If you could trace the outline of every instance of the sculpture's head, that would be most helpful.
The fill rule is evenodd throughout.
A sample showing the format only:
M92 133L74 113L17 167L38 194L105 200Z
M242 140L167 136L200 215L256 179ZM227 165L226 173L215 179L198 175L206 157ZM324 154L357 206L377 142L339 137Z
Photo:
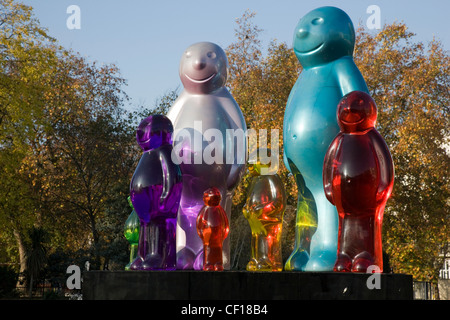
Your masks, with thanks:
M152 115L142 120L138 127L136 131L136 138L139 145L144 151L148 151L159 147L165 144L172 144L172 139L173 127L172 123L166 116L162 115Z
M186 91L197 94L203 94L210 93L224 86L227 78L227 67L228 61L225 53L221 47L211 42L200 42L192 45L185 50L180 62L179 72L182 83Z
M344 11L335 7L325 6L327 7L321 7L311 11L301 18L296 27L294 35L293 44L294 51L298 59L304 68L312 67L333 61L344 56L352 56L355 42L355 33L352 21Z
M257 150L249 155L248 168L249 171L252 176L267 175L272 175L276 174L278 170L278 157L274 158L272 156L272 150L269 148L258 148ZM277 161L273 161L276 159Z
M204 204L208 206L217 206L220 204L221 198L221 194L219 190L215 187L212 187L206 190L205 189L203 196Z
M376 123L377 115L377 109L374 99L368 94L361 91L353 91L344 96L338 104L337 113L337 120L342 132L349 133L354 133L363 132L374 127Z

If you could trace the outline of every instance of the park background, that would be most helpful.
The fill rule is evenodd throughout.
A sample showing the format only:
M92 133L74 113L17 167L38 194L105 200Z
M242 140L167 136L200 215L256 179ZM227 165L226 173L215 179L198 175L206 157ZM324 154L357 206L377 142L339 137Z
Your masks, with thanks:
M129 247L123 232L124 223L131 211L127 199L130 179L141 153L135 141L135 128L141 119L153 113L165 113L182 89L178 74L178 64L182 53L190 44L200 41L213 41L226 50L229 61L228 87L240 106L249 127L257 129L278 129L280 133L280 152L282 152L282 126L286 99L302 68L291 50L294 29L299 19L310 10L323 5L335 5L347 12L355 25L357 40L354 57L378 106L379 114L377 128L387 142L392 154L396 171L394 190L385 210L383 240L388 272L412 274L415 280L431 284L434 298L439 298L438 281L450 277L446 260L450 254L449 168L450 44L447 15L450 5L441 1L229 1L221 3L208 1L24 1L0 0L0 265L2 277L0 295L15 296L9 289L18 282L31 288L50 282L65 285L67 266L76 264L84 269L88 260L91 269L121 270L128 263ZM233 269L244 269L250 255L250 229L241 211L249 181L247 174L235 194L230 234ZM286 260L293 247L297 190L292 178L281 161L279 174L285 183L289 201L283 228L283 255ZM366 11L372 5L379 6L381 28L373 28L369 20L373 13ZM73 11L66 10L73 4L79 7L79 29L71 27Z

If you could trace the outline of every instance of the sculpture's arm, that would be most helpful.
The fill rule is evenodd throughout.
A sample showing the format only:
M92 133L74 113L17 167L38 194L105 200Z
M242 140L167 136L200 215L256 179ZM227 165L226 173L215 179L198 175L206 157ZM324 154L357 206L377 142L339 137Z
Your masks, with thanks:
M378 132L374 129L369 132L371 140L377 159L380 177L377 195L377 200L383 200L386 196L386 194L390 195L391 190L392 191L394 180L394 167L392 158L389 149L384 140Z
M172 148L167 148L162 150L160 154L161 166L163 177L163 185L162 192L160 198L160 207L161 207L168 211L172 211L173 207L178 205L180 199L182 186L181 181L181 172L179 166L174 166L171 162L171 152Z
M369 93L368 88L363 76L360 71L355 64L352 58L348 56L339 59L335 61L335 65L333 69L335 73L336 80L338 84L341 89L342 96L343 96L353 91L361 91Z
M329 147L325 156L323 167L323 185L325 194L328 200L335 206L335 203L333 197L332 186L333 174L333 170L336 165L335 160L336 153L340 143L341 139L341 134L339 134L332 142Z

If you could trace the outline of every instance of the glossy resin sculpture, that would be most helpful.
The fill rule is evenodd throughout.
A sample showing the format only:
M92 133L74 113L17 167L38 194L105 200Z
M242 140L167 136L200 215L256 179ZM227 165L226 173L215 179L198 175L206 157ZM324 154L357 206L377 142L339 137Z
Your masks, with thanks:
M251 246L251 258L246 267L247 271L283 271L281 239L283 218L286 207L286 195L283 182L277 174L278 166L270 166L266 164L262 164L260 160L249 162L248 168L253 177L250 184L246 202L243 208L243 214L249 223L252 235ZM260 149L257 153L262 153Z
M336 258L338 230L338 215L335 207L327 201L323 190L322 179L323 160L329 144L339 132L336 116L336 107L343 96L352 91L358 90L368 92L366 84L352 57L355 40L355 34L352 21L344 11L334 7L321 7L306 14L299 22L295 30L293 45L294 51L303 69L289 96L285 113L283 129L284 149L284 162L289 171L294 175L298 189L298 197L295 246L285 265L285 270L324 271L332 271Z
M339 227L337 257L334 270L344 272L366 272L369 266L377 266L373 269L381 273L383 269L381 233L383 214L386 203L391 194L394 181L394 171L393 162L388 148L384 140L375 128L377 109L374 100L364 92L356 91L345 95L338 107L338 120L341 131L333 141L328 149L324 162L323 186L328 200L337 207L339 215Z
M129 268L133 270L176 270L176 228L177 214L181 197L182 179L180 168L171 159L172 148L172 136L173 128L169 119L163 115L154 115L148 117L141 122L136 133L137 142L143 150L143 154L136 168L130 184L130 194L133 205L141 223L140 228L138 256Z
M220 191L217 188L213 187L205 191L203 195L204 202L204 206L199 213L196 222L196 227L198 235L202 241L203 245L203 265L202 267L204 271L223 271L223 241L227 238L229 231L229 222L226 214L224 210L220 205L221 197Z
M179 70L181 79L184 89L167 114L173 123L175 128L174 143L174 152L178 160L183 176L183 189L178 218L177 233L177 269L202 269L203 261L203 245L195 227L195 223L198 213L203 206L203 192L214 185L222 195L221 205L224 209L229 220L231 213L232 198L235 188L240 181L246 165L246 124L240 108L225 86L227 75L227 58L224 51L218 45L208 42L201 42L192 45L186 49L182 56ZM229 237L224 241L223 256L224 269L229 269L230 250L229 245Z
M130 258L129 263L125 266L125 270L130 270L130 266L137 256L138 245L139 239L139 234L140 222L136 212L133 207L130 196L128 200L130 206L132 210L124 225L124 236L128 241L130 245Z

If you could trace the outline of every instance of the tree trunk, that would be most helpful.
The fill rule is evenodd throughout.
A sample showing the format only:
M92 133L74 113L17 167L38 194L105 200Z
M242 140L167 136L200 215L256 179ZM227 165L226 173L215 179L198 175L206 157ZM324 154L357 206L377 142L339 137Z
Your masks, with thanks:
M14 236L16 239L17 243L19 252L20 268L20 272L22 273L25 271L26 267L26 249L23 240L23 235L18 231L14 229L13 234L14 232Z
M30 278L30 282L29 295L30 300L32 297L33 279L33 275L31 275Z
M89 214L89 215L91 227L91 230L93 238L93 255L92 260L94 261L90 264L93 266L93 269L100 270L101 268L101 263L99 253L99 246L98 248L99 242L99 236L96 227L95 215L93 213Z

